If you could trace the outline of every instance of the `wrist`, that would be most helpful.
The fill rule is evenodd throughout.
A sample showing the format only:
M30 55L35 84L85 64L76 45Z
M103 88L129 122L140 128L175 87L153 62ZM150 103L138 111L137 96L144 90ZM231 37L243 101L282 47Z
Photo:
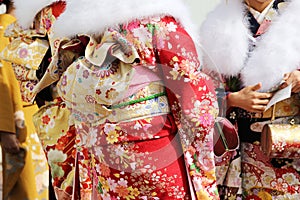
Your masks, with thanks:
M227 107L229 108L233 107L237 107L236 100L236 96L238 95L237 92L231 92L233 93L229 93L227 96Z

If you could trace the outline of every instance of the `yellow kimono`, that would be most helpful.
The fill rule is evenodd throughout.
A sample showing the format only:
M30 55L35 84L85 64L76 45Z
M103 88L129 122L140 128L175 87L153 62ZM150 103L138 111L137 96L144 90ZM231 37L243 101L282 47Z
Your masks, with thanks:
M26 105L22 102L19 85L17 80L15 77L13 69L10 64L4 61L0 61L0 86L1 90L0 95L0 131L10 132L16 134L18 131L18 137L20 141L22 150L19 154L14 154L2 153L3 161L2 160L3 170L3 195L1 199L8 200L44 200L48 199L48 169L46 159L32 123L32 114L38 110L37 105ZM8 14L0 15L0 52L9 42L9 40L3 36L5 28L15 20L15 18ZM22 129L16 129L16 113L19 113L23 111L25 114L25 122L26 128Z

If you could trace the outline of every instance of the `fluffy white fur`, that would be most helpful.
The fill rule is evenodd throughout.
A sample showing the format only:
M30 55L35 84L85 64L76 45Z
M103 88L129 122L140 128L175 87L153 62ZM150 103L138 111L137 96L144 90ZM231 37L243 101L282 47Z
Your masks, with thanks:
M195 42L199 41L196 26L191 20L189 10L182 0L149 0L145 1L135 0L76 0L66 0L67 6L65 12L61 14L53 27L54 31L55 37L67 37L82 33L85 34L89 34L100 33L107 28L121 23L125 23L133 19L143 17L158 15L171 15L180 21ZM16 6L15 14L21 26L25 29L30 27L36 14L43 8L59 0L14 0L15 8ZM201 49L197 43L195 44L200 60L202 54Z
M299 67L300 61L300 18L298 17L300 8L300 0L293 0L280 18L276 19L268 31L257 45L246 65L242 72L242 78L245 85L253 85L260 81L262 82L262 90L266 90L279 83L282 79L285 73L291 72Z
M241 2L241 0L228 0L230 1L221 0L221 3L213 11L208 14L206 19L203 23L200 30L200 44L202 45L202 49L204 62L204 68L211 70L216 71L222 74L229 75L235 74L239 73L244 63L245 58L247 57L249 33L248 30L247 25L244 19L245 17L245 10L244 6Z
M193 33L192 29L193 24L189 20L189 13L182 0L148 0L146 1L136 0L77 0L67 0L67 7L65 12L58 19L54 26L54 32L58 37L69 36L82 33L86 33L91 34L96 33L100 33L107 28L121 23L125 23L133 19L147 16L169 14L180 20L181 23L189 29L189 33L195 37L195 32Z
M151 0L147 1L133 0L86 0L66 0L67 4L67 9L60 17L55 26L55 32L60 36L69 36L81 33L97 33L101 32L106 28L115 24L123 23L135 18L157 15L172 15L180 21L194 38L197 38L195 24L191 23L189 12L182 0ZM15 15L20 25L25 29L30 27L37 13L47 6L59 0L13 0L15 8Z
M18 22L22 28L26 29L30 27L32 23L35 16L42 8L47 6L56 1L54 0L13 0L15 8L15 15L18 20Z
M244 11L235 9L226 14L233 20L223 20L227 18L224 14L218 16L219 12L209 16L219 18L221 22L204 26L202 28L201 40L207 53L210 57L206 56L205 63L209 63L208 59L212 59L217 65L219 72L228 75L235 75L240 71L242 79L244 85L253 85L259 82L263 83L261 91L268 90L281 81L285 73L290 72L298 68L300 60L300 18L297 17L300 9L300 0L293 0L280 17L274 20L267 33L264 34L260 41L256 44L257 46L246 62L247 49L244 45L250 40L245 35L248 35L244 32L239 32L246 26L243 22ZM208 18L205 24L213 23L216 19L213 20ZM225 6L231 6L223 3L223 9L229 9ZM233 71L227 70L227 65L235 70ZM240 24L240 29L235 25ZM221 29L226 27L223 33ZM233 59L233 61L226 61L228 59ZM210 36L210 35L214 35L217 39ZM237 17L239 13L240 17L238 19ZM220 35L216 35L218 31ZM231 62L232 66L228 65ZM244 35L242 38L240 34Z

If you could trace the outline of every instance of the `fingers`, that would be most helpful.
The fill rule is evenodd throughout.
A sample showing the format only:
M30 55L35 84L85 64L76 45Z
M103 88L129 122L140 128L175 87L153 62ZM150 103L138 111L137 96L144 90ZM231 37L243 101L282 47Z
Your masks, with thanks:
M247 88L242 89L242 93L246 98L250 98L252 99L256 98L261 99L266 99L272 97L273 94L271 93L267 93L257 92L257 90L261 89L262 85L263 84L259 83L258 84L251 86L245 87Z
M269 99L257 99L256 101L255 99L255 104L253 105L260 105L265 106L269 103Z
M266 108L266 105L253 105L248 111L257 113L264 112Z
M268 103L269 103L269 99L255 99L254 98L253 103L250 107L249 109L248 107L248 111L253 112L264 112Z
M268 99L272 97L274 95L271 93L264 93L256 92L254 95L255 98L258 99Z
M290 73L285 74L283 79L285 82L279 87L282 89L286 87L291 84L292 84L292 92L297 93L295 92L299 92L300 82L300 72L297 70L294 71Z
M272 93L268 93L256 92L257 90L261 89L262 85L263 84L259 83L257 84L249 87L253 93L251 93L255 95L252 97L256 98L263 99L271 98L273 94Z
M15 134L8 133L2 132L0 136L1 136L1 140L2 142L1 144L4 151L8 153L18 153L20 150L20 146L19 148L20 143L17 138Z
M291 73L287 73L285 74L284 75L283 80L285 81L289 78L290 74Z
M295 93L296 93L300 92L300 85L298 85L300 84L296 85L292 88L292 92Z
M11 143L3 144L2 147L5 152L8 153L14 154L19 153L20 149L19 145L20 145L18 141L13 142L15 143Z
M253 91L255 91L259 90L262 86L262 84L260 83L257 84L253 86L250 86L250 89Z
M291 84L292 84L293 79L290 77L286 80L285 81L282 85L284 85L286 87ZM284 88L284 87L283 86L283 88Z
M19 146L14 146L16 147L9 147L3 148L6 153L15 154L19 153L20 151L20 150Z
M287 81L283 82L280 86L279 89L282 89L288 86L289 84L288 85Z
M291 83L292 85L292 92L297 93L295 92L299 92L298 88L300 87L300 82L295 81L291 81L293 80L289 78L289 79L285 81L285 82L281 84L279 88L282 89L283 89L290 85Z
M292 84L291 82L292 86L292 92L295 93L299 92L300 90L300 73L298 70L296 74L295 72L292 80Z

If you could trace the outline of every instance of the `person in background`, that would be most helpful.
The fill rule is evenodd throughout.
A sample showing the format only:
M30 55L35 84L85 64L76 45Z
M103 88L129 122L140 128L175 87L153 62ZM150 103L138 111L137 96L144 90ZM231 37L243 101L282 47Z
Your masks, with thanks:
M132 0L122 1L95 0L66 1L66 10L61 14L53 25L54 39L58 38L56 51L52 54L51 63L35 90L39 93L45 86L58 81L56 88L59 96L70 111L76 129L76 171L74 183L73 199L200 199L218 199L213 154L212 128L217 111L214 89L209 78L199 71L201 65L193 38L186 7L181 0L147 1ZM64 159L63 155L57 152L56 159ZM38 126L43 126L48 122L40 121Z
M46 155L51 175L50 190L49 197L51 200L60 199L70 200L77 197L72 197L73 191L79 191L73 188L75 176L75 130L69 118L69 111L62 100L58 95L56 91L56 83L50 84L44 87L40 80L47 70L51 60L52 55L56 50L58 41L52 37L52 25L64 10L66 5L64 1L53 1L45 0L37 1L33 0L31 1L15 0L14 3L17 22L6 30L6 35L11 35L16 39L24 37L34 42L41 42L40 47L33 50L29 50L32 54L41 56L35 58L35 63L39 64L36 69L29 68L28 65L22 66L17 65L17 60L11 60L13 67L22 86L22 98L29 102L36 102L40 108L33 114L33 120L37 133ZM46 51L40 51L44 46L48 47ZM40 87L44 88L38 92L34 92ZM31 58L28 58L28 63L31 63ZM7 55L6 59L9 59Z
M222 108L226 110L227 118L237 124L241 146L241 166L242 190L233 192L232 188L239 188L239 170L228 174L226 185L221 182L221 198L226 199L238 198L249 199L300 199L300 192L299 159L284 158L278 159L267 156L261 149L261 133L264 124L270 122L272 108L265 111L266 107L275 91L291 84L293 96L276 104L275 114L283 120L290 116L298 116L300 109L299 96L300 74L299 70L300 56L300 19L298 15L300 7L300 1L294 0L290 1L278 0L248 0L242 1L236 0L223 1L209 14L201 27L200 40L206 52L204 58L204 69L214 74L221 74L223 78L225 91L218 96L222 99ZM237 164L235 169L240 169Z
M0 86L1 90L0 97L0 134L2 151L3 181L2 199L7 200L31 200L35 199L44 200L48 199L48 181L47 177L48 173L48 169L46 165L46 159L39 142L31 119L33 114L37 109L36 105L26 104L22 101L19 84L16 78L12 67L10 63L0 60ZM9 38L4 37L4 32L7 26L15 21L15 18L11 14L14 8L9 0L0 0L0 51L2 51L9 42Z

